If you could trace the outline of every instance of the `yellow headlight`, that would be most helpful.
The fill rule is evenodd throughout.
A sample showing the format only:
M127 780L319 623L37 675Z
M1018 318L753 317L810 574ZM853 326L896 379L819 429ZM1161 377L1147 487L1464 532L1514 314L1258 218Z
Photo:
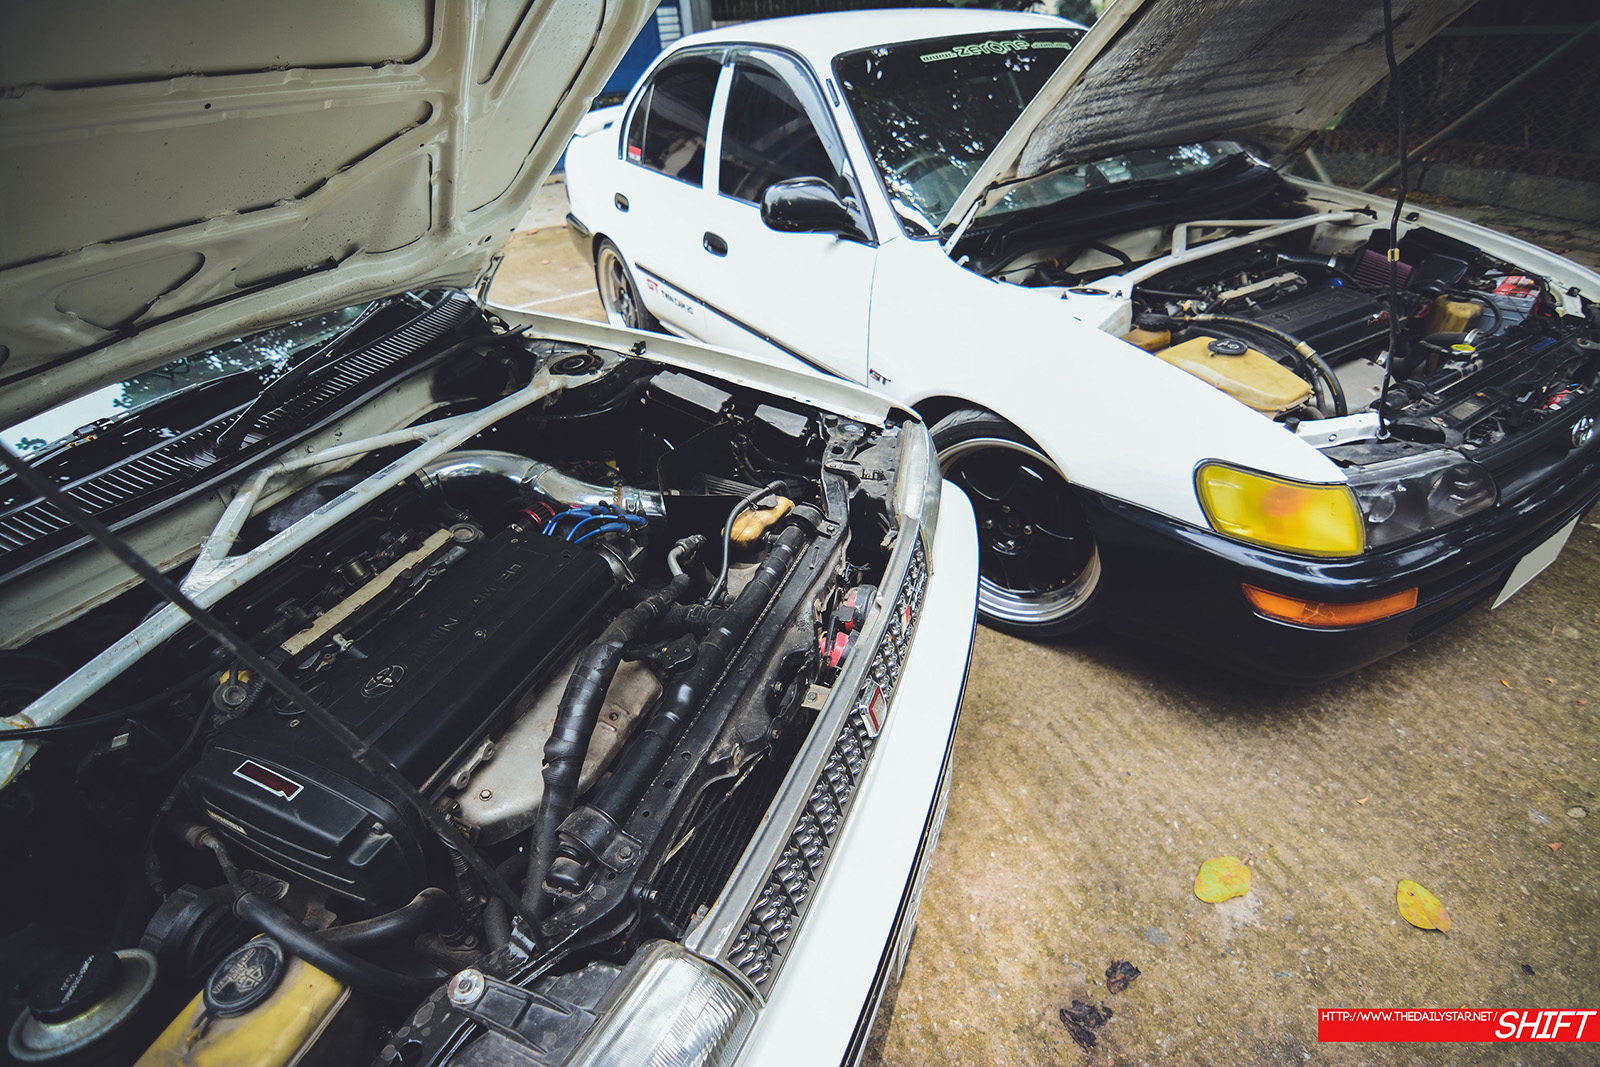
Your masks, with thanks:
M1312 556L1348 556L1360 554L1364 547L1364 524L1352 491L1344 485L1319 485L1280 479L1209 462L1197 470L1196 481L1200 503L1212 527L1220 533L1245 541Z

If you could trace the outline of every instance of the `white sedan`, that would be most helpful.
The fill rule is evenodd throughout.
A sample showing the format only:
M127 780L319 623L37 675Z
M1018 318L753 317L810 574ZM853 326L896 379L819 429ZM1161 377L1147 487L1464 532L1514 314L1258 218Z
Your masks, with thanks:
M1123 0L1089 31L1054 18L976 11L860 12L739 25L683 39L661 56L621 106L590 114L567 151L570 225L595 262L602 299L612 322L667 331L806 365L881 389L931 421L945 474L968 491L981 525L981 613L988 624L1027 636L1063 635L1098 619L1263 678L1308 681L1333 677L1401 649L1474 606L1508 597L1556 555L1577 518L1600 494L1600 360L1595 359L1600 276L1547 252L1436 212L1285 176L1264 160L1289 155L1386 73L1384 13L1376 0L1337 5ZM1467 6L1463 0L1399 0L1391 32L1395 54L1406 55Z
M0 5L0 162L9 210L0 211L0 784L9 893L0 928L1 1036L9 1063L623 1067L854 1064L904 960L944 813L975 614L978 546L968 502L941 478L927 426L881 393L675 338L486 304L487 284L506 242L655 0L386 0L363 4L300 0L222 9L88 2Z

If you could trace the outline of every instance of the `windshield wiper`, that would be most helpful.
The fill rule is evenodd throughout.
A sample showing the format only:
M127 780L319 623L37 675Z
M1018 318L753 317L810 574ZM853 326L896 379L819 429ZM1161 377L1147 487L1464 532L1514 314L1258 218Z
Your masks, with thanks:
M312 372L345 354L363 329L382 311L393 303L393 298L383 298L374 302L365 309L342 331L321 347L294 363L266 387L216 440L213 447L217 456L225 456L239 449L261 417L281 404Z

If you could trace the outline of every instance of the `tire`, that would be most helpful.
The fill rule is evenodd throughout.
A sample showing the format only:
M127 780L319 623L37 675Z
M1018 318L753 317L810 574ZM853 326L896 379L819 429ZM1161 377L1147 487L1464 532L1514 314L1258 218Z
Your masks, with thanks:
M610 324L638 330L660 331L659 323L644 307L630 269L617 246L609 238L601 238L596 248L595 261L596 286L601 303Z
M979 612L981 621L994 629L1028 639L1054 638L1081 631L1096 622L1102 613L1102 570L1096 544L1086 513L1057 467L1020 430L990 412L965 408L942 419L930 430L943 475L967 493L979 525Z

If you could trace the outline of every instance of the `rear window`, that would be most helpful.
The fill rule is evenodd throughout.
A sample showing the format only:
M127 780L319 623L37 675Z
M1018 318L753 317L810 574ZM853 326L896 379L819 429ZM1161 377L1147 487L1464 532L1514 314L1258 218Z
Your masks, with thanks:
M721 64L712 57L692 56L670 61L655 73L635 108L628 131L626 159L693 185L701 184L712 103Z

